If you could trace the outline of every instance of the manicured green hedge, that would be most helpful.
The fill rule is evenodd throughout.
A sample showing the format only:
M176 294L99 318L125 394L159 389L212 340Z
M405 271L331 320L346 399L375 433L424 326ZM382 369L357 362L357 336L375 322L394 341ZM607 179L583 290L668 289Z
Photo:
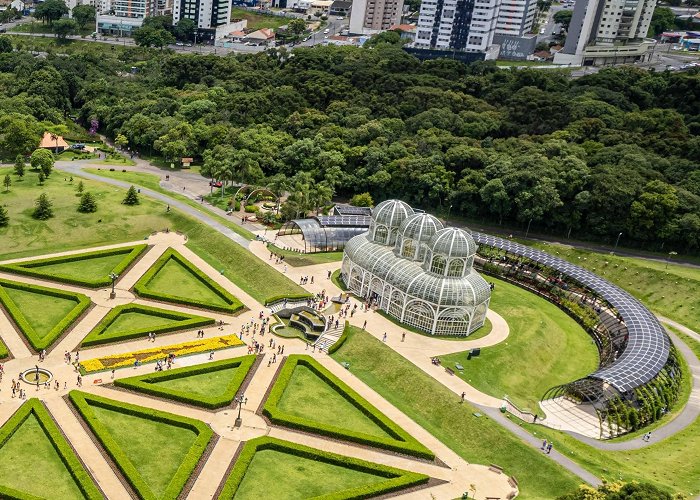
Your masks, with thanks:
M209 409L216 409L230 404L236 395L240 387L255 361L256 355L248 355L240 357L171 370L115 380L115 385L129 389ZM235 367L239 368L229 382L224 393L217 395L207 396L169 389L157 386L156 383Z
M193 419L152 409L137 406L78 391L71 391L68 396L75 407L129 483L142 500L174 499L178 497L201 458L213 434L212 430L204 423ZM196 433L197 437L185 458L161 497L157 497L152 491L136 468L113 438L109 432L94 415L91 407L93 405L134 416L149 419L153 421L178 426ZM143 436L145 443L149 436Z
M10 353L8 349L4 343L0 340L0 360L2 360L9 357Z
M115 307L94 327L81 343L85 347L132 339L144 336L151 332L158 334L207 326L215 323L214 319L201 316L192 315L149 306L132 303ZM132 312L147 314L174 320L178 322L157 327L145 327L103 335L102 333L122 314Z
M265 302L265 306L273 304L278 301L286 299L289 301L304 300L312 297L313 296L310 292L306 294L290 294L274 296L267 298Z
M41 272L41 267L47 265L75 262L96 258L124 254L124 258L111 272L119 275L132 264L135 259L145 251L148 246L144 244L134 246L95 251L66 256L46 258L12 264L0 265L0 270L69 284L93 288L98 288L112 285L109 276L95 280L79 279L70 276Z
M191 263L175 250L170 247L139 280L134 287L136 294L142 297L157 300L213 310L231 314L243 308L243 304L239 300ZM184 267L197 279L224 300L228 305L224 306L167 294L153 292L148 289L148 284L167 263L171 258Z
M260 437L247 442L241 452L225 483L219 498L221 500L233 499L247 471L254 456L258 451L271 450L351 469L383 477L388 480L379 483L347 489L318 497L315 499L332 500L339 500L362 499L386 494L429 482L429 476L328 452L270 437Z
M34 349L38 351L47 348L67 330L74 322L91 304L89 297L79 293L66 291L34 285L0 279L0 302ZM4 289L5 287L32 292L75 301L77 305L45 336L41 338L29 323L24 315L12 300Z
M349 333L350 325L346 320L345 325L343 332L336 342L328 348L328 353L329 355L334 353L344 344L347 339Z
M6 443L31 414L34 414L51 443L86 499L102 499L103 496L82 464L75 454L46 409L38 399L32 398L21 406L0 429L0 448ZM0 486L0 498L8 498L22 500L33 500L40 498L23 492ZM36 474L42 474L41 470L37 469ZM47 492L48 499L51 492ZM31 449L26 452L31 453Z
M434 459L434 454L338 378L309 356L301 355L289 355L264 405L263 412L274 424L282 425L306 431L377 447L428 459ZM384 438L350 430L319 422L287 413L277 407L297 365L302 365L311 370L348 401L393 438ZM342 422L342 415L338 415L339 422Z

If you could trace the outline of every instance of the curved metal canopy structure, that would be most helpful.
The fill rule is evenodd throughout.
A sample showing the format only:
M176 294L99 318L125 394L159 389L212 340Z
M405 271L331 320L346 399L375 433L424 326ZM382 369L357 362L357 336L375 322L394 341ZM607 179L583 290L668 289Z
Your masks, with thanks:
M612 364L599 369L587 377L601 380L610 384L621 393L628 391L645 384L655 377L662 369L668 360L670 348L670 341L664 329L655 316L639 301L619 287L591 272L545 252L505 239L476 232L472 232L473 239L479 244L499 249L515 255L523 257L559 272L595 292L618 311L628 330L628 341L625 349Z

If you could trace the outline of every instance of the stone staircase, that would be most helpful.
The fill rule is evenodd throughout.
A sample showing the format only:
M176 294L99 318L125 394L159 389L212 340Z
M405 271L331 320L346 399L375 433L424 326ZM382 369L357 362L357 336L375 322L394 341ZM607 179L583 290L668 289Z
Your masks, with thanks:
M329 328L324 331L322 335L318 338L314 344L316 348L320 351L327 353L329 348L338 341L343 332L344 328L344 321L336 328Z
M266 306L271 310L271 314L275 314L284 309L292 309L303 306L307 305L307 299L303 299L299 300L287 300L286 305L284 300L280 300Z

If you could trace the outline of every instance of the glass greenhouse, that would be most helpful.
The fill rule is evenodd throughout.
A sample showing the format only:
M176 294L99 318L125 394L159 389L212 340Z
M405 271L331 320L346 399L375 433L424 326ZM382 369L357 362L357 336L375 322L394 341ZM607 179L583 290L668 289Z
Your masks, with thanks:
M426 213L417 213L407 204L398 200L388 200L379 204L372 212L368 232L354 237L345 245L341 276L350 290L370 301L401 322L435 335L468 335L484 324L490 298L490 285L472 268L477 248L475 241L468 232L457 228L445 228L437 218Z

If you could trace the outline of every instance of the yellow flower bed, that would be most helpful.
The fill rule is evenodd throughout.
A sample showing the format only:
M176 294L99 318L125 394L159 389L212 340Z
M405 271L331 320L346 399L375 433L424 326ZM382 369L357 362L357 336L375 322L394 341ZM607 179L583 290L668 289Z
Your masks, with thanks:
M82 361L80 365L81 373L91 373L132 366L138 360L141 364L163 359L169 354L173 354L177 357L240 346L245 344L235 335L228 335L205 339L142 350L129 353L108 356Z

